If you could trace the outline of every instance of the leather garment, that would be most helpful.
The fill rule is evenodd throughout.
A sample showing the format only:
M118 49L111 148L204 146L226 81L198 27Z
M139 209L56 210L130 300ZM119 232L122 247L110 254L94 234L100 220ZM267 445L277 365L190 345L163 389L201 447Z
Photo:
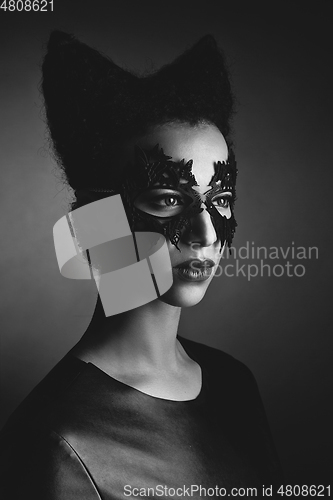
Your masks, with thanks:
M263 484L278 484L281 479L280 468L255 379L247 367L224 352L178 337L189 356L201 365L203 378L202 389L197 398L190 401L173 401L150 396L114 379L91 363L86 363L69 354L65 356L19 406L2 430L0 442L1 472L0 490L2 499L67 500L122 500L136 497L134 488L151 488L149 496L153 498L171 498L162 488L190 488L192 484L207 488L258 487L258 497ZM192 498L201 498L198 492L193 491Z

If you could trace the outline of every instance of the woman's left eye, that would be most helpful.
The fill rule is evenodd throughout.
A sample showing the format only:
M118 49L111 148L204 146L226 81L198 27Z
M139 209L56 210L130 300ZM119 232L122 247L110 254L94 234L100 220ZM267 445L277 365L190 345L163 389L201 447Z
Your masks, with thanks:
M230 197L221 197L214 200L213 199L213 203L216 203L217 201L217 206L221 208L228 208L230 205Z

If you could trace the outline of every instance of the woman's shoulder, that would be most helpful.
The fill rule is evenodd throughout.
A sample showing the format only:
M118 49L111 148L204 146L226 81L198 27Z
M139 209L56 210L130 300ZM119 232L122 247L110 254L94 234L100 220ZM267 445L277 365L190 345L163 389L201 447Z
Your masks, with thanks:
M12 428L23 427L32 427L39 426L47 421L46 413L51 413L55 401L60 400L65 393L75 382L84 368L85 363L73 356L66 355L58 362L36 386L32 390L13 412L0 433L0 438L6 433L10 432Z
M182 337L178 335L178 339L188 354L201 365L205 365L206 367L210 367L210 370L217 371L221 373L237 375L243 378L254 379L252 372L245 364L229 354L217 348Z
M33 498L37 500L51 497L56 490L60 492L69 481L74 484L79 481L84 498L91 499L100 498L87 471L73 448L66 438L66 432L61 432L64 427L63 423L71 425L69 415L72 410L69 402L80 389L80 376L86 372L87 364L73 356L66 355L42 380L27 396L12 414L0 432L0 466L2 478L0 482L0 496L4 498Z
M101 498L97 490L92 476L75 449L68 440L53 430L38 433L27 430L23 433L17 429L17 433L9 440L5 438L1 444L0 459L1 478L0 485L0 498L32 498L36 500L43 500L51 498L72 498L73 491L78 491L80 495L74 497L89 500L97 500Z
M253 403L262 405L257 382L251 370L242 362L238 360L231 355L219 349L194 341L180 337L178 338L188 355L198 363L201 367L206 381L214 394L219 394L223 393L227 398L232 399L237 396L237 398L245 403L249 401Z
M243 363L224 351L181 337L177 337L188 354L201 365L205 377L206 397L205 401L211 404L214 410L210 417L217 420L220 426L223 421L230 432L233 428L238 438L252 436L255 441L256 450L261 450L263 456L267 458L266 466L270 468L271 482L281 483L282 477L281 469L269 428L265 411L256 380L251 370Z

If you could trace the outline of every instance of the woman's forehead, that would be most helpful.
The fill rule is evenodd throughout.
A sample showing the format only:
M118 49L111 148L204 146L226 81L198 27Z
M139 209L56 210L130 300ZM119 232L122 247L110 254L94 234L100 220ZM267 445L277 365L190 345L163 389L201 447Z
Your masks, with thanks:
M164 154L171 157L173 161L177 162L183 159L186 161L193 160L192 172L199 186L203 188L207 187L215 172L214 164L220 161L226 161L228 157L228 148L225 139L219 130L213 125L204 125L192 126L185 124L169 124L161 126L155 127L152 131L136 141L137 145L144 149L152 148L158 144L163 150Z

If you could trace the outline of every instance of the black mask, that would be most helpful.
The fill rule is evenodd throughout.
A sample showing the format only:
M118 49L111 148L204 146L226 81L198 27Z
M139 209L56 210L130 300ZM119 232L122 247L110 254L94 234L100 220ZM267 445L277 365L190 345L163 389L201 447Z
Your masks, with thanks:
M220 252L225 242L230 248L237 224L233 212L237 171L234 153L229 149L229 156L226 162L217 161L214 166L216 171L209 184L212 188L204 194L198 193L194 188L198 185L194 176L191 171L194 160L174 162L169 156L165 155L162 148L157 144L153 149L145 150L135 145L135 164L128 166L121 185L115 190L99 189L91 189L91 191L109 192L122 194L121 195L132 233L141 225L147 231L157 232L164 235L179 250L178 243L184 228L191 228L191 218L201 213L203 204L210 215L221 245ZM181 194L184 201L183 208L177 210L177 215L154 215L138 208L140 195L152 189L172 189ZM213 198L224 192L230 192L231 196L223 199L229 202L231 214L230 218L222 215L213 203ZM171 193L169 197L175 197ZM168 195L163 195L164 199Z

